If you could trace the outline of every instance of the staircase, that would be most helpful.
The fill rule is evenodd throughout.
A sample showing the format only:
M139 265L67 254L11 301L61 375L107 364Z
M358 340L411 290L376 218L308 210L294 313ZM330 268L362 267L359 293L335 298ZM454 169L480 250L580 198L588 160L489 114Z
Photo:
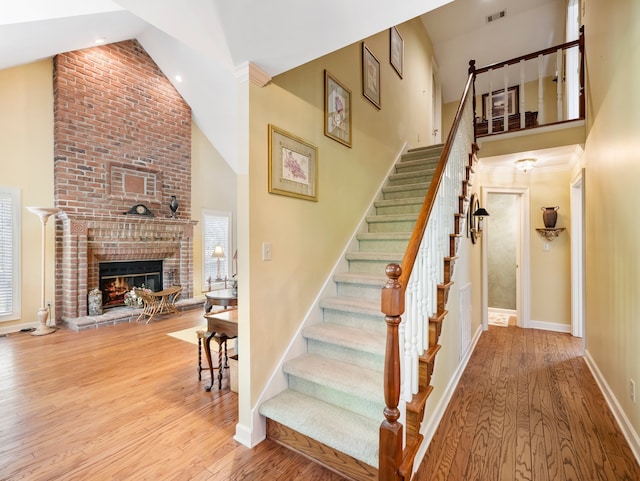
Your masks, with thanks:
M260 405L260 413L267 418L267 437L308 456L349 479L358 480L378 480L379 427L383 419L384 401L383 375L386 335L386 325L381 309L381 289L386 282L385 268L388 264L401 262L442 150L441 145L412 150L401 157L375 205L375 214L366 218L368 231L357 235L359 249L346 254L349 270L334 276L337 296L323 299L320 304L323 311L323 322L304 328L303 335L307 341L307 353L284 364L283 368L288 377L288 389ZM431 356L427 363L433 367L434 352L425 354Z

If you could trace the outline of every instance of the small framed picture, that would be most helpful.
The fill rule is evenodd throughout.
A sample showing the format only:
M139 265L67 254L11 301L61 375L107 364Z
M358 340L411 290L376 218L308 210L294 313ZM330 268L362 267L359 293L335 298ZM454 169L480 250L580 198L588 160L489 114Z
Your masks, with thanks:
M380 80L380 62L364 43L362 43L362 72L363 94L376 108L381 109Z
M489 105L489 94L482 94L483 106L483 117L486 121L489 115L489 111L491 111L491 118L504 117L506 111L507 115L513 115L519 113L519 86L514 86L508 88L506 97L504 89L492 92L491 97L491 105Z
M273 125L269 124L268 183L269 193L283 195L313 201L318 201L318 157L318 151L316 146Z
M397 27L393 26L390 30L390 62L393 67L401 79L403 76L404 45L404 42L398 31Z
M324 131L325 135L351 148L352 127L351 129L351 92L325 69L325 80L324 84L325 88L324 122Z

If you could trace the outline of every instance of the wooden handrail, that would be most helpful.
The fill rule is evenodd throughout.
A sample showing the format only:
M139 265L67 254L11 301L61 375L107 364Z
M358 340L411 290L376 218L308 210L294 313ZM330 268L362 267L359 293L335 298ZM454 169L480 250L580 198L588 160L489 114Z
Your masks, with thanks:
M560 49L565 50L576 46L580 46L582 40L578 39L573 41L564 43L557 46L551 47L531 53L511 59L506 61L498 62L475 69L476 75L487 72L492 69L500 68L518 63L522 60L531 60L536 58L540 55L547 55L555 53Z
M388 279L382 291L381 302L381 309L384 314L387 325L386 346L384 366L384 388L385 406L384 413L385 419L380 426L379 463L379 481L404 481L405 477L400 469L403 459L403 426L398 421L400 414L398 407L401 387L399 338L398 328L402 320L401 316L405 310L405 293L435 202L438 191L443 179L447 161L451 153L453 144L461 122L466 101L472 91L474 75L470 72L453 124L446 141L432 180L425 198L401 265L389 264L385 271Z

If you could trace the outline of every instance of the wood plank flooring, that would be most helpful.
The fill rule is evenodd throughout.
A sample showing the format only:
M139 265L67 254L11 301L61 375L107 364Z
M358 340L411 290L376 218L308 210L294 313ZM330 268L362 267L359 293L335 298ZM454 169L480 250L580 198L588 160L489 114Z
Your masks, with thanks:
M197 374L197 346L165 335L170 332L202 324L202 310L197 309L178 315L161 317L148 325L141 323L121 324L77 333L66 329L41 337L19 332L0 339L0 480L54 481L153 480L341 480L339 476L268 440L250 450L232 439L237 421L237 395L229 390L228 374L223 383L223 389L205 392L203 387L209 383L208 373L203 372L203 380L199 382Z
M230 391L225 377L222 390L203 391L209 380L204 372L202 381L197 381L197 346L165 335L170 332L202 324L202 311L198 309L175 316L165 316L147 325L135 322L76 333L65 329L41 338L19 332L0 339L0 480L52 481L101 480L277 480L337 481L343 478L268 440L251 450L233 440L237 418L237 395ZM569 335L492 326L481 338L414 481L526 480L545 481L640 480L640 470L580 354L580 342Z
M517 480L540 481L640 481L640 468L581 355L581 340L565 334L536 330L525 330L514 327L491 327L483 334L461 379L416 476L414 481L510 481Z

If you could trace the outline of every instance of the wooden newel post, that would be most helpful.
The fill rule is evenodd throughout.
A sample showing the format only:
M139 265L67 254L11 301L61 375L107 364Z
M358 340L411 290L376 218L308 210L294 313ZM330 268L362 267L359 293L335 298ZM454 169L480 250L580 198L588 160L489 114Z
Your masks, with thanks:
M389 264L385 270L388 279L382 290L381 310L385 315L385 319L387 326L386 347L384 369L384 394L386 406L384 410L385 419L382 423L380 429L379 464L379 481L395 481L402 480L399 470L402 460L403 426L398 421L400 414L398 407L400 396L400 359L398 327L401 321L401 315L404 311L404 291L398 280L402 272L401 267L397 264Z

